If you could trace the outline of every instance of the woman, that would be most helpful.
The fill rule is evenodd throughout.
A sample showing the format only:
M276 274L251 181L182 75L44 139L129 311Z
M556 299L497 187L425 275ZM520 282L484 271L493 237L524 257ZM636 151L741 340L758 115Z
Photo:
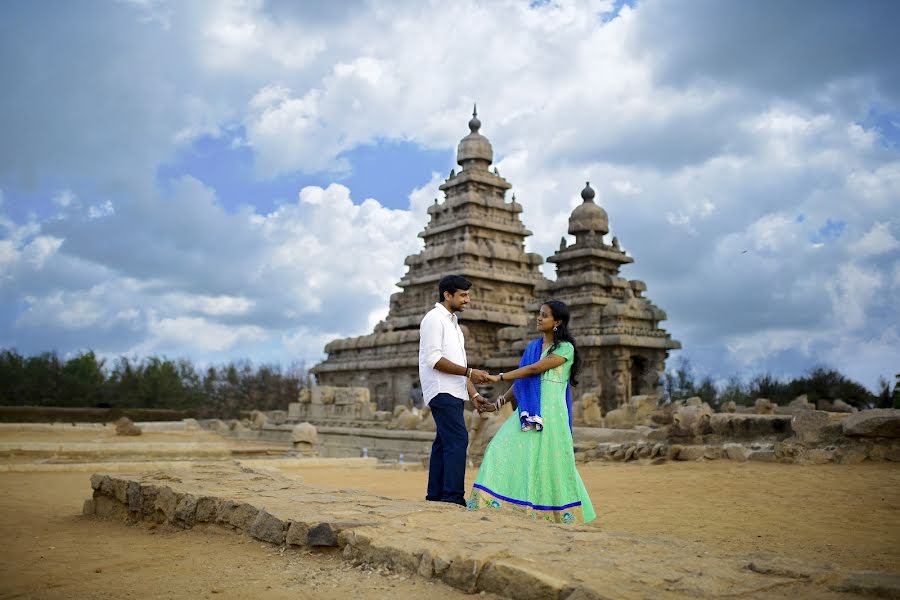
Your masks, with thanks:
M513 413L488 445L467 506L474 510L486 507L502 508L525 513L534 518L563 523L591 522L597 516L575 465L571 424L571 400L569 385L576 385L579 362L575 342L568 330L569 309L562 301L551 300L541 305L537 320L537 329L543 335L529 344L524 353L518 369L490 377L491 383L514 380L513 391L518 402L518 411ZM509 390L498 402L498 407L509 400Z

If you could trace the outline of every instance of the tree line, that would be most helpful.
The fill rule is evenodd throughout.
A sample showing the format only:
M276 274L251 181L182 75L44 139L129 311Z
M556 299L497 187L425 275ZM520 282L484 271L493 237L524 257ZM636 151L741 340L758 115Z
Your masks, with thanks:
M884 377L880 378L878 392L873 394L864 386L848 378L836 370L824 367L815 367L803 376L790 379L781 379L767 373L758 375L746 382L734 375L724 383L717 384L709 375L696 380L689 360L681 356L674 368L665 372L663 382L666 402L697 396L717 410L725 403L732 401L739 405L752 406L757 398L766 398L779 405L785 405L804 393L813 405L819 400L841 400L859 409L868 408L900 408L900 372L896 375L893 387Z
M200 369L184 358L175 360L153 356L142 359L122 357L109 362L88 351L63 361L53 351L26 357L12 349L0 350L0 405L13 406L139 408L188 411L200 418L214 417L227 418L238 417L241 411L286 409L288 404L297 400L300 389L311 385L310 374L303 363L295 363L286 368L276 365L255 365L245 360ZM900 373L892 387L883 377L876 394L833 369L819 367L798 378L780 379L768 374L759 375L746 382L735 376L720 385L707 376L697 380L689 360L682 357L663 375L664 402L698 396L717 410L728 401L749 406L758 398L766 398L782 406L804 393L813 404L820 399L840 399L857 408L900 408Z
M295 363L286 368L276 365L254 365L249 361L239 361L199 369L189 360L150 356L143 359L121 357L110 362L99 358L91 350L62 361L54 351L26 357L11 349L5 349L0 352L0 406L35 406L169 409L187 411L199 418L216 417L239 417L240 411L286 409L288 404L296 401L301 388L309 385L309 374L303 363Z

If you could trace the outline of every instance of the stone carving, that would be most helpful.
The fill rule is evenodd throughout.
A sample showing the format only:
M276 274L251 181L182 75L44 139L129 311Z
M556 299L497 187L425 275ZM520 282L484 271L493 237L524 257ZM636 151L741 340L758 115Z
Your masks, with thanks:
M670 436L681 437L694 437L703 435L711 432L710 422L713 412L710 406L706 402L699 405L691 404L678 408L673 415L673 422L669 427L669 432Z
M594 427L602 427L604 423L603 417L601 416L600 401L599 395L595 393L586 393L580 398L583 414L582 419L585 426Z

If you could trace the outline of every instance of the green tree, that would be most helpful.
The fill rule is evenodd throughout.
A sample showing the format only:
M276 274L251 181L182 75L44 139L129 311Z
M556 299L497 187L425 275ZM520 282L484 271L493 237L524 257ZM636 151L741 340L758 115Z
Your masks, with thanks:
M892 407L896 409L900 409L900 373L895 375L895 382L893 391L892 396Z
M67 361L62 367L60 381L62 393L58 394L57 401L59 406L92 406L102 401L104 394L104 386L106 378L103 372L103 366L105 361L97 359L93 351L87 351Z

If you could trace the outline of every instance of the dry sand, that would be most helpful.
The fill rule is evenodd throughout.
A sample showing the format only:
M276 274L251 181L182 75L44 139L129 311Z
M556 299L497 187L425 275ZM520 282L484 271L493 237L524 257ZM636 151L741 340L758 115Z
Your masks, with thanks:
M0 598L400 598L459 599L466 595L444 585L418 578L376 573L349 567L334 553L312 553L299 549L284 550L214 527L182 531L145 525L130 526L80 517L82 502L90 496L89 470L73 465L79 472L0 473ZM593 526L645 536L694 540L725 551L753 553L762 550L816 565L830 564L843 569L900 573L900 466L890 463L807 466L712 461L656 465L588 464L579 467L600 516ZM417 499L422 497L428 472L415 466L388 468L368 466L299 466L297 461L253 460L254 467L265 465L305 483L325 487L366 489L392 498ZM0 431L0 441L123 441L113 437L30 432L26 436ZM147 435L143 442L201 440L220 442L223 438L162 433ZM469 469L469 486L476 471Z

